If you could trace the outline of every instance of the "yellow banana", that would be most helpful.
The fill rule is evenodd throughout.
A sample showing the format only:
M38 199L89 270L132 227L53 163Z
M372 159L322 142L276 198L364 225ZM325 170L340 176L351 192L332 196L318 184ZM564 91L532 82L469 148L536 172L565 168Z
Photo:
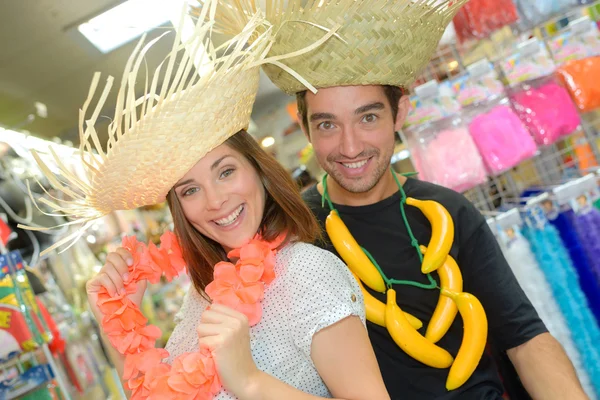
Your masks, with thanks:
M429 341L412 327L396 303L396 293L393 289L389 289L387 293L387 302L385 316L386 326L392 338L401 349L414 359L424 364L434 368L447 368L453 363L453 357L445 350Z
M450 369L446 385L447 390L453 390L458 388L464 384L470 377L473 373L479 362L485 349L488 330L487 318L484 310L479 300L471 294L467 293L458 293L443 289L442 294L451 298L456 304L463 320L464 326L464 334L462 343L455 360Z
M410 197L406 199L406 204L410 205L417 208L423 213L430 223L432 232L429 244L428 243L429 252L424 257L421 269L423 273L428 274L438 269L444 262L450 251L454 238L454 226L452 218L446 209L440 203L430 200L418 200Z
M458 311L457 307L453 300L441 293L435 310L428 325L425 337L434 343L436 343L445 335L452 324ZM441 289L447 289L451 291L460 293L463 289L463 283L461 271L452 256L448 255L443 265L437 271L440 278L440 283ZM428 249L424 246L420 246L422 252L426 253Z
M350 270L354 273L370 288L381 293L385 293L386 287L382 277L377 269L363 251L349 231L336 210L332 210L326 220L326 230L331 242L340 256L347 265Z
M365 306L367 320L380 326L385 327L385 304L370 294L364 287L357 275L353 273L353 275L358 283L363 294ZM405 316L411 325L416 329L420 329L423 325L419 319L408 313L404 312Z

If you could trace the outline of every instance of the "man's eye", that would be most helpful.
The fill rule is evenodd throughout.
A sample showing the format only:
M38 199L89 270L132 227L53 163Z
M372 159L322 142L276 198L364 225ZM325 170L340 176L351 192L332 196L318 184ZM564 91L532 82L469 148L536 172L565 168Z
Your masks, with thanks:
M363 122L370 123L375 122L377 119L378 118L377 115L373 114L368 114L363 117Z
M318 125L318 128L324 130L328 130L333 129L334 125L330 122L323 122Z

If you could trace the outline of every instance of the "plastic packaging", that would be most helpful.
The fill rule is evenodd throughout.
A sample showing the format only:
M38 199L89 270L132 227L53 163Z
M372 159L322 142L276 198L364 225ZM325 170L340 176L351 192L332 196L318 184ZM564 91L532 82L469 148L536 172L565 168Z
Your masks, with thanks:
M551 77L545 77L531 81L520 83L511 88L510 97L514 109L537 143L541 145L550 145L559 139L576 131L580 124L580 119L577 109L573 103L567 90L558 83Z
M557 73L566 87L568 88L572 98L576 105L581 111L586 112L600 108L600 86L599 82L600 74L600 57L596 56L580 60L569 61L558 69Z
M498 239L504 255L521 287L524 291L549 331L561 344L574 365L579 379L586 392L591 398L595 397L594 386L586 369L583 364L581 355L573 341L571 331L552 293L552 289L531 250L529 243L522 235L517 225L499 232ZM600 385L600 374L597 379Z
M535 26L544 22L556 14L569 7L577 5L577 0L516 0L516 2L520 17L520 21L523 28Z
M458 116L454 116L442 120L408 128L404 130L407 142L410 149L413 161L421 179L461 192L487 181L486 171L482 160L463 119Z
M512 0L472 0L465 4L454 18L455 31L460 42L463 42L469 39L483 39L489 36L495 31L507 25L514 23L518 20L518 15L516 7Z
M478 105L469 110L469 115L474 115L469 125L469 130L487 169L492 174L498 174L505 171L534 156L537 151L537 146L526 128L510 106L507 98Z
M588 305L595 305L587 301L578 283L577 274L554 226L548 224L540 205L528 208L525 217L526 224L523 228L523 236L530 242L531 249L551 288L552 294L563 314L571 331L571 336L580 354L582 361L592 382L592 386L597 388L600 383L600 351L597 344L600 339L600 330Z
M548 46L556 63L560 66L566 62L600 55L600 32L597 25L587 15L576 20L570 21L568 25L562 29L555 36L548 40Z

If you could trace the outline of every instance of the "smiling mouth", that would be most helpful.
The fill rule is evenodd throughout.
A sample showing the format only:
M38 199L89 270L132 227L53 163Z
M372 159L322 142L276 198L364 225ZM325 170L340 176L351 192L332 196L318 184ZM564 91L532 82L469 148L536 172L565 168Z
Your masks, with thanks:
M234 223L238 218L244 209L244 205L241 205L229 215L223 218L215 220L213 220L217 225L223 227L228 226Z
M367 159L360 161L351 163L339 162L345 167L351 169L357 169L362 167L367 164L367 162L372 158L367 158Z

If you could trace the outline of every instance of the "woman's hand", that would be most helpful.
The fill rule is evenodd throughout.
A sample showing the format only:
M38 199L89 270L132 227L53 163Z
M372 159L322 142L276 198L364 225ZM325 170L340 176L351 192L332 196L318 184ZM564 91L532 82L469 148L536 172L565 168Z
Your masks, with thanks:
M119 248L115 251L108 254L105 264L96 276L86 283L86 290L91 307L94 314L97 319L102 319L97 306L98 298L98 293L101 288L105 288L111 296L125 293L124 282L128 277L129 266L133 264L133 258L130 252L124 248ZM147 281L141 281L137 283L137 291L129 296L130 300L137 306L140 307L147 285Z
M212 352L220 378L224 387L238 397L243 398L250 389L255 377L260 373L252 357L250 346L250 338L248 320L245 315L225 306L215 304L206 309L202 315L200 324L197 329L200 348L208 348Z

